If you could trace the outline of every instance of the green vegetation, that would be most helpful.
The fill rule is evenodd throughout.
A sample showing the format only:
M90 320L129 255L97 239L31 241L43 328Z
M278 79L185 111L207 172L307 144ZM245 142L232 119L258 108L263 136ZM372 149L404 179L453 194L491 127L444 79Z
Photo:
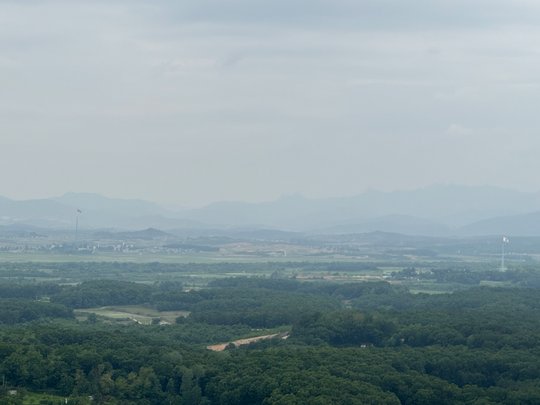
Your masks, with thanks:
M76 315L82 316L88 319L91 314L110 320L125 320L147 325L155 322L175 323L177 318L182 317L187 317L190 313L186 311L160 311L146 306L138 305L127 305L123 306L102 307L94 308L88 308L75 311Z
M537 280L540 274L531 264L503 272L475 263L429 263L398 268L380 264L385 277L366 282L328 277L337 274L373 275L374 263L358 267L352 263L320 263L268 264L220 265L139 264L109 263L93 264L10 264L0 268L0 274L11 274L0 283L0 376L6 381L0 392L1 404L56 403L67 398L70 404L97 403L108 404L419 404L535 404L540 402L540 325ZM288 331L288 339L276 338L218 352L207 350L205 346ZM207 282L194 289L181 278L163 279L163 274L191 274L204 273ZM442 294L412 294L410 290L431 282ZM146 278L142 284L125 280L129 272ZM245 273L258 276L225 277ZM43 275L34 281L28 273ZM505 287L484 287L486 282Z
M31 301L19 299L0 299L0 324L13 324L22 323L45 318L73 318L73 311L64 306L45 302Z

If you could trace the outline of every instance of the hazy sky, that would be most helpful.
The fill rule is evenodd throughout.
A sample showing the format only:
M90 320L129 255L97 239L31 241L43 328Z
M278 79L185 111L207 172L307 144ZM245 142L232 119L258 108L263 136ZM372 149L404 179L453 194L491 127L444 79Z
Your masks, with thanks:
M282 194L299 193L313 197L352 195L371 187L385 190L414 188L434 183L489 184L537 191L540 168L540 3L536 0L173 0L64 0L0 0L0 195L16 198L45 197L71 191L92 191L115 197L132 197L190 205L219 200L271 200Z

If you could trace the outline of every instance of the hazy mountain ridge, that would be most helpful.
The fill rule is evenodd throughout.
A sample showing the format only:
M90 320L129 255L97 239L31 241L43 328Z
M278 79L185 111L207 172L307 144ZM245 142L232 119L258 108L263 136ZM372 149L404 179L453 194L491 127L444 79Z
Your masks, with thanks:
M108 198L97 194L85 193L68 193L62 196L48 199L24 200L13 200L0 196L0 225L11 225L18 224L30 227L35 226L41 228L56 228L61 229L74 228L77 216L81 228L100 229L111 228L131 230L147 228L202 227L205 225L195 221L179 218L178 215L161 207L155 203L141 200L119 199Z
M115 199L88 193L69 193L57 198L20 201L0 197L0 225L22 224L47 228L73 228L78 209L84 211L79 216L80 228L129 230L155 228L167 231L178 229L260 229L323 233L357 233L379 231L432 236L506 234L517 235L540 235L540 193L527 193L492 187L474 187L437 185L417 190L388 192L370 191L355 196L320 199L311 199L296 195L283 197L274 201L261 203L229 202L217 202L201 208L176 212L165 209L155 203L141 200Z
M224 202L214 204L186 213L191 218L211 223L225 225L247 226L259 224L290 230L368 232L378 230L403 233L439 235L458 233L461 227L492 218L525 214L540 210L540 193L527 193L493 187L473 187L446 185L436 185L417 190L388 192L368 191L357 196L323 199L310 199L298 196L283 197L273 202L257 204ZM478 231L483 232L479 225Z
M470 224L465 226L460 229L460 234L465 236L470 235L493 235L497 234L502 235L525 236L536 236L540 235L540 211L530 213L492 218L487 219Z
M25 223L29 225L48 227L49 226L56 226L60 227L69 225L71 214L69 209L65 205L49 199L29 200L17 201L4 198L0 198L0 224L7 225L17 223Z
M102 231L94 233L93 236L100 239L127 239L125 240L134 239L150 240L161 239L166 239L173 238L172 234L153 228L147 228L147 229L135 231L123 232L118 232Z
M124 216L132 216L137 217L139 216L168 215L174 214L153 202L136 199L122 199L110 198L94 193L75 193L71 192L59 197L51 199L65 205L75 207L84 211L101 211Z
M404 215L389 215L375 218L359 223L353 223L335 226L318 231L325 234L339 234L362 233L368 233L380 231L388 233L403 234L409 234L431 236L451 235L453 232L451 228L440 223L423 218Z

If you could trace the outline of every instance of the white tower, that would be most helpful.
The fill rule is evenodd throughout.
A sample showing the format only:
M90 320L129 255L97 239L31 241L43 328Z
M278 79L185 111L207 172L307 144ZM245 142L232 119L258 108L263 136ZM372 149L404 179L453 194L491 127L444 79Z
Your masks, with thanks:
M504 235L502 239L501 250L501 266L500 270L502 271L506 271L505 262L505 245L509 243L509 238L505 236Z

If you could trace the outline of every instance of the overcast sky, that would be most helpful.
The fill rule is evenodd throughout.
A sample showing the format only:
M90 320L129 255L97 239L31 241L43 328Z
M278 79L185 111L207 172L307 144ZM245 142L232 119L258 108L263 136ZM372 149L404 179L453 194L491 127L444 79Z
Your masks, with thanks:
M98 192L113 197L133 197L191 206L221 200L263 201L296 192L311 197L354 195L370 187L385 190L417 188L435 183L496 185L525 190L539 190L540 154L540 2L533 0L184 0L180 1L96 0L0 0L0 195L20 199L58 195L68 191Z

